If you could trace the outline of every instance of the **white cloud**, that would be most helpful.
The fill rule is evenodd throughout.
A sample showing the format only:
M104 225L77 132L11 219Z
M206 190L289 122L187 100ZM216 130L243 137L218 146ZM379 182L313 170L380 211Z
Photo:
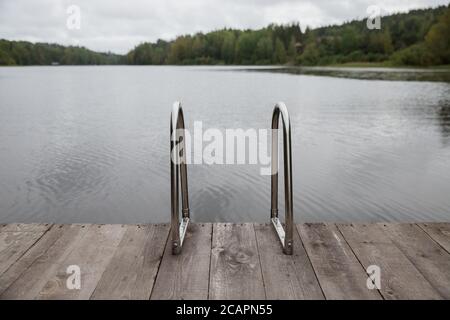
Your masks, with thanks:
M125 53L139 43L146 41L154 41L159 38L170 39L180 34L194 33L200 31L205 32L225 27L242 28L260 28L272 23L286 23L299 20L303 28L307 25L313 27L332 24L366 16L366 10L369 5L379 5L385 13L389 13L449 3L442 0L289 0L138 0L121 1L117 0L0 0L0 38L35 41L54 42L64 44L79 44L95 50ZM71 4L81 7L81 30L70 30L66 28L67 8Z

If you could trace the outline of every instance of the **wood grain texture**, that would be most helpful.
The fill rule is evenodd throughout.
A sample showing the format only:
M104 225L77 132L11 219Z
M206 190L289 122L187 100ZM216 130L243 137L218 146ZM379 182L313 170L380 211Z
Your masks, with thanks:
M168 238L170 225L165 224L153 225L96 225L6 224L0 225L0 299L208 299L382 299L450 299L450 223L400 224L337 224L318 223L297 225L294 235L294 256L285 256L272 225L215 223L211 224L190 224L181 255L173 256ZM372 264L381 267L381 290L369 290L367 286L368 276L365 269ZM68 290L66 285L68 265L78 265L81 270L81 289Z
M178 255L172 255L172 242L168 240L155 284L151 295L151 299L178 299L203 300L208 298L210 264L212 233L212 224L196 224L190 223L183 243L182 252Z
M366 269L371 265L376 265L380 267L381 273L381 286L380 291L385 299L441 299L440 295L414 266L395 244L389 238L377 224L338 224L338 227L362 264Z
M385 223L379 225L403 253L440 294L446 299L450 299L450 255L428 236L421 228L414 224Z
M126 229L123 225L89 225L86 233L83 238L76 242L76 245L67 257L61 260L54 272L36 298L39 299L89 299L102 275L110 261ZM80 289L69 289L67 285L68 278L71 274L67 272L69 266L76 266L80 268L81 282Z
M89 228L85 225L72 224L74 225L58 226L65 229L61 236L61 237L56 240L46 252L41 255L21 274L19 278L15 281L4 291L0 297L2 299L35 299L39 294L47 282L56 272L60 263L67 257L77 244L83 237L88 229Z
M21 256L19 260L14 263L9 269L0 276L0 295L15 281L35 262L35 260L42 256L55 242L58 239L62 236L65 231L70 226L53 225L40 239Z
M230 224L218 223L213 225L213 243L211 257L210 286L209 299L265 299L265 293L256 239L253 224L248 223L244 224Z
M129 225L116 251L108 266L104 272L91 298L94 299L136 299L145 300L150 298L151 293L169 233L169 226L165 224L157 225Z
M309 259L298 234L294 229L294 251L293 255L285 255L282 250L281 244L272 225L268 224L254 224L259 252L266 294L267 299L298 299L305 300L324 299L324 297Z
M381 299L380 293L376 290L369 290L366 285L367 275L364 269L355 256L340 232L334 224L316 223L312 224L308 224L296 225L299 233L317 276L326 299Z
M419 223L418 225L435 241L443 248L449 253L450 253L450 223Z
M24 253L37 242L50 227L50 225L38 224L31 224L27 225L21 224L5 225L0 231L0 275L7 271Z
M51 224L36 223L26 224L22 223L19 223L15 224L7 224L0 228L0 232L44 232L50 228Z

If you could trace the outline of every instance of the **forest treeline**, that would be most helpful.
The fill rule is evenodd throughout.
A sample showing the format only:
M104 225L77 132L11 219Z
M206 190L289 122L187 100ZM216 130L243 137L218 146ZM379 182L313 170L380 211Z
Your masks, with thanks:
M273 25L257 30L224 29L206 33L198 33L194 35L182 35L171 41L159 40L153 43L143 43L137 46L127 54L122 56L109 53L97 53L81 47L65 47L57 45L0 40L0 65L17 65L80 64L185 65L221 64L250 65L288 64L293 65L325 65L355 62L383 62L393 65L403 65L424 66L450 64L450 5L418 10L381 17L381 30L368 30L365 19L350 21L338 26L329 26L312 29L301 30L299 22L286 25Z
M0 65L49 65L53 64L72 65L100 65L119 64L124 62L124 56L109 53L101 53L90 50L83 47L69 46L64 46L55 44L39 43L34 44L26 41L11 41L0 39Z

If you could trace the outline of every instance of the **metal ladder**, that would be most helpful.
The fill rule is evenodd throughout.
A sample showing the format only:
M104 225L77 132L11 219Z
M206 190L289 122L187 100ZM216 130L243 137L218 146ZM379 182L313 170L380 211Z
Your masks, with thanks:
M293 230L294 226L293 213L292 166L291 137L291 130L289 114L287 109L284 103L280 102L274 106L272 117L272 150L271 173L271 222L277 234L283 248L283 252L288 255L292 255L293 251ZM186 232L190 219L190 214L188 198L187 165L186 166L185 130L184 117L182 107L180 102L175 102L173 106L171 114L170 133L170 142L171 162L170 166L171 178L171 231L172 251L173 255L180 254ZM278 133L280 113L283 126L284 176L285 200L285 230L279 219L278 200ZM182 219L180 223L179 208L179 183L181 181L182 215ZM180 153L180 144L182 150Z
M170 134L171 166L170 164L171 182L171 227L172 249L172 254L180 254L185 234L190 220L190 214L188 196L187 168L186 161L185 136L184 137L185 130L184 117L181 105L179 102L175 102L171 113ZM181 180L182 208L182 222L179 221L179 180ZM182 146L182 152L180 156L180 143Z

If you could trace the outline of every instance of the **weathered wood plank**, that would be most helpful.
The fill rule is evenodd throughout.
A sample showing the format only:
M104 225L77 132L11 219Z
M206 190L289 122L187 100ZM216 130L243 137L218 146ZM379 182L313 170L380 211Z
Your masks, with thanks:
M4 273L0 277L0 295L15 281L21 276L23 272L29 268L33 263L33 262L41 256L54 244L56 240L60 238L69 226L53 225L31 248L27 250L23 256L18 260Z
M213 243L211 255L210 286L209 299L265 299L265 293L254 228L252 224L230 224L218 223L213 225Z
M311 264L302 243L296 230L294 232L294 255L284 255L280 242L272 226L267 224L256 224L254 225L259 252L267 299L324 299L324 297Z
M81 240L77 241L76 245L70 254L63 260L59 263L55 272L49 279L36 298L39 299L89 299L108 264L113 256L118 245L126 229L123 225L90 225L87 232ZM67 286L67 280L70 274L66 273L69 266L76 266L80 268L81 281L79 289L69 289Z
M36 223L25 224L23 223L17 223L13 224L7 224L2 226L4 227L1 227L0 232L44 232L50 228L52 224Z
M381 273L381 286L380 291L385 299L440 299L441 297L438 293L390 239L377 224L338 224L339 229L360 261L366 269L371 265L376 265L380 267Z
M297 228L304 245L312 264L326 299L381 299L380 293L376 290L368 290L366 283L368 276L339 231L334 224L317 223L311 224L297 224Z
M41 255L32 263L30 267L23 272L20 277L7 288L0 297L3 299L33 299L37 297L47 282L55 273L61 261L65 259L85 234L88 229L85 225L72 224L74 225L63 226L59 226L65 229L61 237L57 239L49 249L45 253Z
M50 225L38 224L31 224L27 225L21 224L14 224L10 225L7 225L2 228L0 232L0 276L12 266L31 246L35 244L50 227Z
M110 299L255 299L321 299L324 293L326 299L378 299L382 296L387 299L429 299L450 298L450 230L450 224L442 223L414 224L313 224L297 225L293 257L283 254L275 233L270 225L190 224L181 256L172 256L168 241L169 225L122 226L118 225L77 225L14 224L0 225L0 299L84 299L89 298ZM366 285L368 276L364 270L372 263L381 267L381 290L369 290ZM81 270L81 290L67 290L66 285L68 265L79 265Z
M126 231L114 255L100 280L91 297L93 299L149 299L167 240L170 227L166 224L159 225L150 225L128 226Z
M434 241L419 227L413 224L384 223L379 225L396 245L440 294L446 299L450 299L450 255Z
M429 236L441 246L449 253L450 253L450 223L421 223L419 224L418 224Z
M156 280L154 288L151 295L151 299L179 299L204 300L208 298L209 279L212 232L212 224L194 224L190 223L183 244L182 253L178 255L172 255L172 245L171 241L167 241L166 247Z

